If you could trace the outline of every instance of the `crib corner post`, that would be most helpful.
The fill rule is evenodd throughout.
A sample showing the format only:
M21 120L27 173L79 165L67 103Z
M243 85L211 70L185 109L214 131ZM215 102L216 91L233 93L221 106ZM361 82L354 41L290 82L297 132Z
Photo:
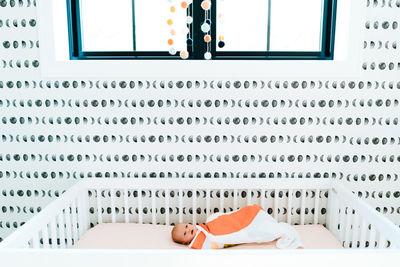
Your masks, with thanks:
M79 237L80 237L90 228L89 207L89 202L88 189L86 188L82 188L81 193L80 192L77 202L78 200L78 211Z

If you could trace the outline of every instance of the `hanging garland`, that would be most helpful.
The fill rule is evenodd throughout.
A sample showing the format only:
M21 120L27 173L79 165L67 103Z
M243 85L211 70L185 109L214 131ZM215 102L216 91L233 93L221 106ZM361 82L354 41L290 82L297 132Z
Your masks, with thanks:
M187 35L188 35L187 41L186 42L189 46L193 45L193 40L191 39L190 32L189 28L188 28L193 21L193 19L190 15L190 5L192 2L192 0L187 0L189 1L185 1L181 2L181 8L185 9L187 14L189 14L186 18L186 24L189 25L189 26L185 26L183 29L183 33ZM180 57L183 59L187 59L189 56L189 52L186 50L184 50L180 52Z
M211 34L211 0L203 0L201 3L201 7L205 13L205 20L201 26L201 29L204 34L204 40L207 48L204 57L206 60L210 60L212 58L211 49L211 43L212 39ZM183 33L187 35L186 45L189 47L193 46L193 40L191 36L191 32L189 28L193 22L193 18L191 12L190 5L192 4L192 0L186 1L181 1L181 8L185 9L187 14L186 21L186 27L183 28ZM170 47L169 52L171 55L175 55L177 51L174 47L174 39L173 39L176 34L174 27L173 29L174 22L172 18L167 19L167 24L171 27L170 32L171 36L168 40L168 44ZM218 39L218 46L222 49L225 45L224 40L224 36L220 35ZM182 59L186 59L189 57L189 53L186 49L180 52L180 56ZM176 12L176 8L173 4L170 8L171 16ZM218 20L223 23L223 15L219 13ZM169 2L173 2L173 0L168 0Z
M225 20L224 15L221 13L219 13L218 16L218 20L219 32L223 33L219 35L218 40L218 47L221 48L225 47L225 42L223 32L224 28L224 24ZM224 0L219 0L222 2L221 5L223 7Z
M186 41L187 46L192 47L193 45L193 40L191 36L191 32L190 29L192 22L193 24L192 9L189 8L192 3L192 0L191 0L181 3L184 5L182 7L186 6L186 9L189 9L185 12L188 14L186 18L186 21L187 27L184 28L184 34L185 32L188 36L187 40ZM183 3L185 3L187 4L184 4Z
M184 34L188 35L187 41L186 42L188 46L192 46L193 45L193 41L191 37L189 28L191 23L193 22L193 19L191 15L190 5L192 2L192 0L187 0L189 1L185 1L181 2L181 8L186 9L184 10L189 9L186 11L188 15L189 14L186 18L186 24L189 25L189 26L183 28L182 30ZM169 31L171 36L168 40L168 45L170 46L169 51L170 55L175 55L177 52L174 46L174 38L176 34L176 31L174 27L173 29L174 21L172 18L174 14L176 11L176 7L172 4L170 7L171 19L170 17L167 21L167 25L170 26L170 31ZM180 52L180 57L183 59L187 59L189 56L188 50L184 50ZM174 1L172 0L168 0L168 2L172 3Z
M204 58L209 61L212 57L211 50L211 23L212 23L210 18L211 16L211 1L209 0L203 0L201 4L202 9L205 11L205 20L201 26L201 29L204 34L204 40L207 46L207 50L205 54L204 53Z
M171 55L175 55L176 54L176 50L174 47L174 37L176 33L174 28L173 27L174 22L172 18L174 13L175 13L176 9L174 5L171 5L170 8L171 16L167 21L167 25L170 26L170 30L169 31L171 36L170 37L168 40L168 44L170 48L169 47L169 52ZM173 2L173 0L168 0L169 2Z

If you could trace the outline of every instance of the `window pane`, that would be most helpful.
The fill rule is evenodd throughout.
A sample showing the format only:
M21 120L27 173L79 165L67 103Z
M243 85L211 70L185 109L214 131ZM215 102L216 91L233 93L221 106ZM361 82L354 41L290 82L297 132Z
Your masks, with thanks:
M225 44L225 48L220 48L217 46L217 51L267 51L268 19L268 0L253 0L249 1L237 0L217 0L217 43L218 43L219 36L223 36Z
M271 0L271 22L270 51L320 51L321 27L323 0L308 0L304 1L294 0Z
M136 19L135 23L136 31L136 51L169 51L171 46L168 45L168 41L171 37L174 42L173 47L178 51L186 50L187 29L186 22L186 9L182 8L179 1L170 2L165 0L135 0L135 13ZM171 26L167 24L168 19L172 19L173 23ZM172 5L175 9L175 12L170 12ZM174 30L175 35L171 35L171 30Z
M83 47L83 51L132 51L133 48L132 0L118 0L118 5L116 1L102 0L81 0L82 43Z
M187 10L181 7L180 2L170 2L163 0L116 0L112 1L106 0L81 0L81 15L83 46L83 51L169 51L171 47L168 42L169 38L173 40L173 46L177 51L186 50L186 42L188 30L186 22ZM173 21L172 25L166 24L169 19ZM171 6L174 6L175 11L171 12ZM175 35L170 34L172 29ZM133 20L133 13L136 15Z

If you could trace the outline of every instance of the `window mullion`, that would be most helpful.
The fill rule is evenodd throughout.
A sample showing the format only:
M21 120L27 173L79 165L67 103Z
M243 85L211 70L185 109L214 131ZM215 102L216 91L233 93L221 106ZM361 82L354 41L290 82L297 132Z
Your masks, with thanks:
M190 58L193 53L193 22L189 24L187 24L188 29L189 27L189 32L186 37L186 48L189 54L189 56ZM192 17L193 19L193 2L187 9L186 13L187 17ZM190 45L188 42L188 38L190 38L192 39L192 43Z
M132 15L133 37L132 35L133 41L133 51L136 51L136 24L135 7L135 0L132 0Z
M268 17L267 34L267 52L271 51L270 50L270 40L271 24L271 13L272 15L271 8L272 5L271 4L272 0L268 0Z
M213 58L215 54L216 53L217 37L217 0L211 0L211 53Z

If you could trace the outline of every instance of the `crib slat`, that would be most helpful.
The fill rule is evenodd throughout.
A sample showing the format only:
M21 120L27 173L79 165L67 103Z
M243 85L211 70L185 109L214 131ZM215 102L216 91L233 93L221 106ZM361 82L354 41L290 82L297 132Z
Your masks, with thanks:
M357 244L359 233L359 220L358 213L355 213L353 216L353 221L352 238L352 248L357 248Z
M366 238L367 228L367 224L365 220L363 218L362 220L360 230L360 248L365 248L366 244Z
M183 221L183 190L181 189L179 189L179 223L182 223ZM208 212L208 209L207 210Z
M339 234L339 239L342 243L342 245L344 241L345 229L345 208L344 204L340 201L339 202L340 212L339 223L340 227Z
M209 217L210 213L210 197L211 191L212 190L208 189L206 191L206 217Z
M98 220L98 224L101 224L102 222L102 206L101 193L101 189L97 189L96 191L97 197L97 206Z
M115 191L114 189L110 189L111 207L111 211L112 223L115 223L116 221L115 203Z
M78 198L77 201L76 206L77 210L77 214L76 214L78 222L77 224L78 230L77 228L78 232L77 236L79 238L77 239L78 241L83 234L84 234L85 230L85 221L87 216L84 208L87 203L85 203L84 204L85 200L82 193ZM87 201L88 203L89 199L87 199Z
M80 238L90 226L89 209L89 202L88 191L85 189L82 193L78 198L78 220L79 230L78 234Z
M340 212L340 202L336 194L335 196L332 200L333 212L331 212L332 216L332 223L333 221L332 228L330 228L334 231L337 238L340 239L340 231L338 228L339 226L341 213Z
M42 232L43 248L47 249L48 247L49 249L49 237L48 228L48 224L47 224L42 228Z
M61 248L66 248L65 243L65 231L64 218L64 211L62 211L58 216L59 231L60 247Z
M66 236L67 248L70 248L72 245L72 233L71 224L70 209L69 204L67 208L65 208L65 214L66 232Z
M169 199L169 189L165 189L165 217L166 225L169 225L169 206L170 208Z
M76 200L75 200L71 203L72 215L72 238L74 242L73 241L73 245L74 243L75 245L79 238L78 236L78 233L77 214L78 216L76 206Z
M261 195L260 204L263 209L266 210L265 203L265 189L262 189L261 191Z
M38 249L36 248L40 248L39 238L38 233L35 233L32 240L32 247Z
M372 224L371 227L369 239L369 248L371 249L375 248L376 235L376 231L374 226Z
M315 197L314 214L314 222L312 223L317 224L318 224L319 218L319 199L320 191L318 188L315 193Z
M129 223L130 222L129 219L129 214L128 197L128 190L126 187L124 190L124 201L125 217L125 223Z
M349 248L350 238L350 234L352 222L352 211L354 211L350 208L348 208L348 214L346 216L346 223L345 234L344 243L346 248Z
M224 191L222 188L220 191L220 200L219 211L222 212L223 212L224 204Z
M234 211L238 209L238 190L236 189L234 189L234 194L233 207Z
M192 221L193 225L196 225L196 217L197 201L197 194L196 189L193 189L192 194Z
M328 200L327 207L327 219L326 223L327 229L331 231L334 235L335 234L334 229L334 223L333 223L335 215L337 214L334 203L335 201L335 196L333 191L331 187L328 192L328 197L327 202ZM319 209L318 207L318 211L315 205L314 214L314 225L315 223L316 217L317 217L317 222L319 218L316 216L316 215L317 211L319 213ZM317 191L315 194L315 200L317 197ZM318 193L318 197L319 199L319 195Z
M357 248L357 244L359 229L358 231L359 226L359 222L358 213L355 213L353 216L353 235L351 239L352 248Z
M152 224L155 225L156 223L156 194L155 196L156 192L155 189L152 189L151 192L151 197L152 213Z
M274 216L275 220L278 220L278 204L279 192L276 188L275 190L274 195Z
M253 190L249 189L247 191L247 204L248 206L251 205L252 196L251 195L252 191Z
M288 192L288 200L287 217L287 223L290 224L291 224L291 220L292 216L291 212L292 206L292 199L293 189L289 189Z
M79 196L77 200L77 211L78 229L78 241L82 235L83 235L85 231L84 226L85 225L84 222L86 215L87 214L83 212L84 210L84 201L83 194Z
M138 195L138 222L139 224L143 224L143 215L142 198L142 189L137 189Z
M305 208L306 202L305 204L306 200L306 190L303 189L301 192L301 202L300 219L300 225L304 225L305 221Z
M379 233L379 237L378 248L382 249L386 248L386 243L387 239L381 234L383 233Z
M57 247L57 237L58 237L57 233L56 222L56 218L53 218L50 223L51 239L52 246L50 246L54 249L58 248Z

